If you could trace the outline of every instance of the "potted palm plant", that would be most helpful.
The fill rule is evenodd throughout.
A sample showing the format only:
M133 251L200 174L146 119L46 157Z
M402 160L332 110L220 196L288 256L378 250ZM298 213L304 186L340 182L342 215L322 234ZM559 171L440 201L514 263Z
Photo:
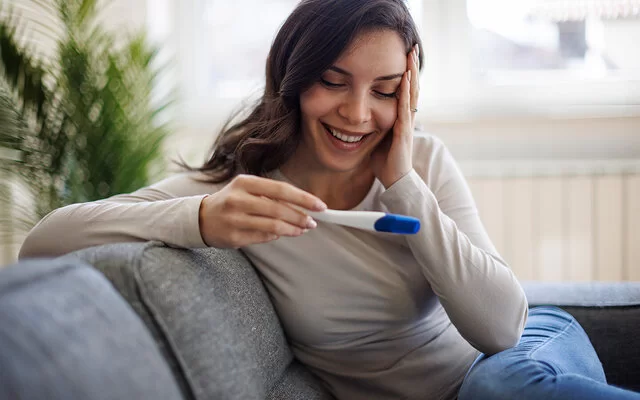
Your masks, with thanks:
M169 131L168 120L164 114L171 101L152 96L152 89L161 69L155 67L158 51L149 44L143 32L133 34L123 41L98 23L103 2L98 0L31 0L32 7L42 7L41 13L49 13L62 29L50 29L59 32L53 59L38 59L33 49L19 43L31 25L6 7L1 7L0 28L0 179L1 234L6 238L30 229L36 221L53 209L76 202L90 201L138 189L162 174L163 142Z

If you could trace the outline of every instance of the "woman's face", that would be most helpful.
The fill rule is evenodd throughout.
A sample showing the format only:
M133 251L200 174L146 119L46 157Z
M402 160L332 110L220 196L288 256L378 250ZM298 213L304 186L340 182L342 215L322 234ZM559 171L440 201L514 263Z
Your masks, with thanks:
M334 172L345 172L367 167L370 154L385 136L392 130L397 114L397 101L396 96L403 74L407 68L405 46L400 36L395 31L383 30L363 33L357 37L338 60L322 74L321 79L300 96L300 102L302 118L302 142L298 150L307 161L313 161L322 169Z

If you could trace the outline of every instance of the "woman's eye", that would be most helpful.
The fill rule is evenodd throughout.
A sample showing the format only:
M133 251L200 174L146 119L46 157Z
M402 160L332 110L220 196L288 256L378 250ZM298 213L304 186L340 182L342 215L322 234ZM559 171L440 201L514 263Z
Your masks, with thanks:
M341 88L346 86L345 84L339 83L335 83L327 80L323 78L319 78L322 85L329 88ZM382 98L387 99L395 98L397 93L396 91L389 93L382 92L380 91L374 90L373 93L377 96Z
M343 84L339 84L328 81L326 79L322 78L320 80L322 84L330 88L335 88L342 87L345 85Z
M389 93L385 93L377 91L374 92L379 96L383 97L384 98L395 98L396 96L396 92Z

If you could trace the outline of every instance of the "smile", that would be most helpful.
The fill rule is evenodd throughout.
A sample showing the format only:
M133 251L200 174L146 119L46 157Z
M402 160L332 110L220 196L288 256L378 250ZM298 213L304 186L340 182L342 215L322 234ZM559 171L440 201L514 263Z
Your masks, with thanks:
M350 133L348 134L327 125L323 124L326 130L335 138L343 142L348 143L356 143L362 141L362 139L370 134L356 135Z

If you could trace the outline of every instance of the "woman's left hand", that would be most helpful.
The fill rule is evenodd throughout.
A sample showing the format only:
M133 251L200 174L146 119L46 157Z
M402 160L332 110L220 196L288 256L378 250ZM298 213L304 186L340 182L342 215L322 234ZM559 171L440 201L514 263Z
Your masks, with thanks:
M407 57L407 70L404 75L397 95L398 99L397 106L397 118L392 129L374 151L371 156L371 165L376 176L387 189L412 169L412 152L413 136L419 91L419 61L418 54L419 48L417 44Z

